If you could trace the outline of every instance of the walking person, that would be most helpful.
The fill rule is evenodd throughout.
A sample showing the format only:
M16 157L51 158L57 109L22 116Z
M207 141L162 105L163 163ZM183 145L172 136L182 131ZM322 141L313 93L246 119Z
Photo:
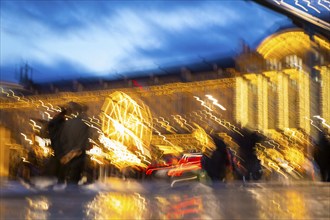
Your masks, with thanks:
M54 157L51 158L49 165L50 171L51 169L51 174L56 176L59 184L63 184L65 179L64 175L63 170L61 167L60 159L63 155L63 150L60 141L61 132L65 121L66 121L65 115L67 114L67 110L64 108L62 108L60 113L53 117L53 119L49 121L48 126L47 124L48 135L51 141L51 146L54 152Z
M73 102L68 103L67 111L70 115L70 118L64 122L60 136L60 140L59 140L61 148L60 157L60 162L63 176L68 183L78 184L79 181L85 168L86 156L86 151L89 146L89 127L83 122L84 108L80 104Z
M209 152L209 155L208 155L204 153L201 160L202 167L213 182L217 182L224 181L224 180L226 176L227 167L230 163L229 161L227 147L223 140L216 134L212 134L211 137L215 145L215 149L213 152Z

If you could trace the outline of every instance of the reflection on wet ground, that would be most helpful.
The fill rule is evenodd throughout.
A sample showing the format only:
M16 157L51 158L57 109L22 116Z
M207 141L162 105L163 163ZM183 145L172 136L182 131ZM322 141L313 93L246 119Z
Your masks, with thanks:
M20 184L16 182L1 185L1 203L0 207L1 219L120 219L330 219L330 185L325 183L306 182L302 183L282 184L258 183L244 184L240 183L205 185L198 182L192 182L170 187L169 182L141 182L114 180L110 180L105 183L97 183L87 186L68 186L65 190L55 191L51 188L19 190ZM9 186L16 189L12 193L8 191Z

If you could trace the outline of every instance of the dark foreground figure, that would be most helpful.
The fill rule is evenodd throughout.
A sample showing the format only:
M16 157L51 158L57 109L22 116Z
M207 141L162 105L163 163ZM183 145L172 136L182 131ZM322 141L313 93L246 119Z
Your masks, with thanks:
M87 158L86 154L89 144L88 137L89 139L89 128L83 121L84 107L74 102L70 102L67 106L65 111L61 112L58 116L54 117L53 121L50 124L49 131L52 143L53 148L55 153L55 158L56 174L58 179L58 183L62 183L66 182L73 183L77 184L81 178L83 173L87 169L86 162Z
M314 153L314 158L319 167L322 181L330 182L330 141L329 134L326 133L325 128L322 133L321 131L319 134L319 138L316 145Z
M256 143L260 142L262 140L262 136L255 131L252 131L246 128L242 128L240 132L244 135L243 136L239 135L236 135L236 142L237 142L239 146L239 150L238 154L239 156L238 160L240 164L240 169L234 170L236 171L235 173L238 179L253 180L259 180L262 176L262 168L259 160L256 155L255 148Z
M223 181L226 176L226 170L230 163L229 162L228 153L226 145L221 139L218 135L215 134L210 136L213 140L215 144L216 148L211 154L212 155L206 155L204 154L201 161L202 167L206 172L213 182L216 181Z

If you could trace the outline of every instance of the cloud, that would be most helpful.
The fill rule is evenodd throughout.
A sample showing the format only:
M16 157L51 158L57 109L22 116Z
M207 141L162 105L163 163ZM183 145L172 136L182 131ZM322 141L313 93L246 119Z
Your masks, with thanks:
M1 66L13 65L22 60L33 64L42 66L42 71L53 73L62 68L66 78L71 74L73 78L83 74L92 73L96 76L104 76L116 72L125 72L144 69L149 69L168 62L176 62L192 60L199 56L206 57L221 53L231 55L239 49L241 38L251 44L261 37L265 37L270 33L266 31L275 23L288 20L284 17L263 9L258 5L243 1L230 2L226 1L197 1L190 4L183 2L175 2L171 3L158 1L148 3L136 1L130 2L75 2L41 1L23 2L19 4L14 2L6 2L1 10Z

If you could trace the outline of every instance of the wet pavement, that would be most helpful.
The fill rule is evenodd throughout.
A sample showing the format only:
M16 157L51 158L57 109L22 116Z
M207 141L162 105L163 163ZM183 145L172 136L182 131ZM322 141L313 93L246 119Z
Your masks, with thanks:
M172 184L166 181L152 181L154 182L115 179L113 178L106 181L84 186L68 186L64 189L56 189L44 182L31 187L18 182L1 182L1 192L0 219L330 219L330 184L318 182L254 183L233 182L225 184L221 183L210 185L206 185L200 182L192 180L183 181Z

